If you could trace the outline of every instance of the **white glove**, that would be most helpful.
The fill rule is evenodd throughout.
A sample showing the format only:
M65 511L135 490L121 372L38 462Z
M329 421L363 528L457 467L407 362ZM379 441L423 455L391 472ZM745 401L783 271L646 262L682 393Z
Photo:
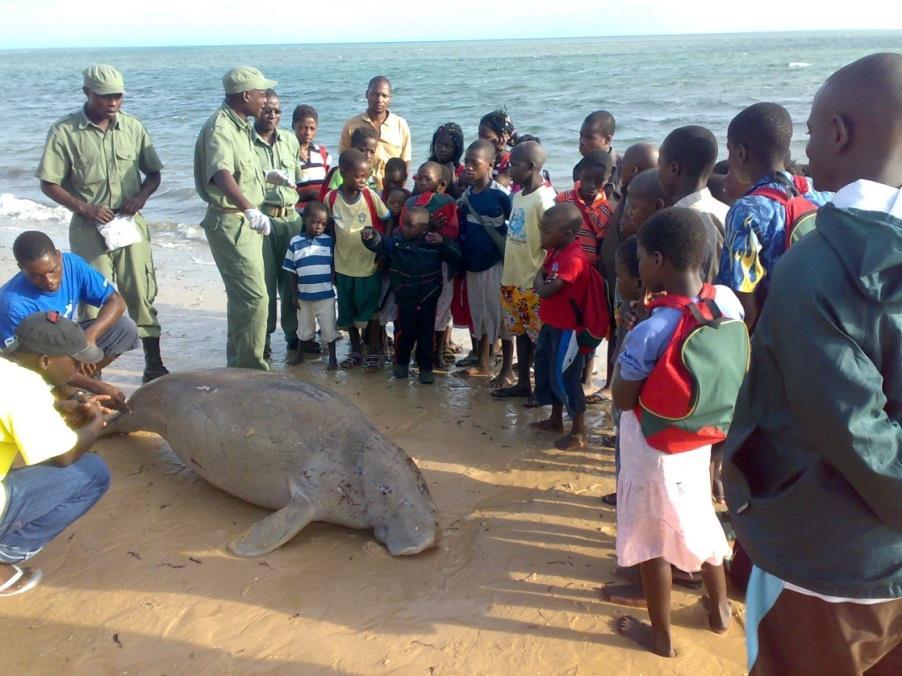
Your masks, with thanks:
M271 234L271 223L269 218L257 209L247 209L244 213L249 222L249 227L264 236Z
M292 184L291 180L287 172L282 170L271 170L265 173L265 181L276 186L287 186Z

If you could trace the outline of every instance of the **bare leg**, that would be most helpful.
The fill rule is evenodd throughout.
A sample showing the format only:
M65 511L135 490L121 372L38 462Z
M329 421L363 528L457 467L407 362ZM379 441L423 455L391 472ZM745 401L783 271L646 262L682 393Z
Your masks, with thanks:
M455 375L463 377L486 377L492 375L490 363L491 357L491 344L486 333L478 342L478 364L455 372Z
M563 404L553 404L551 414L549 418L541 421L530 423L532 429L543 431L563 431L564 427L563 422Z
M349 329L349 336L351 344L350 349L352 353L362 354L362 346L360 334L360 331L357 327L353 326Z
M514 342L510 340L501 340L502 364L500 372L492 380L490 384L493 388L497 388L511 385L514 381L513 362Z
M621 617L616 622L616 629L619 633L652 652L664 657L671 657L675 655L672 645L671 628L671 565L660 558L656 558L640 564L641 577L650 619L650 625L632 616Z
M327 370L332 371L337 370L338 366L336 358L336 341L333 340L332 342L328 343L328 347L329 355L328 361ZM299 353L302 353L302 350L299 350Z
M571 431L567 436L563 437L555 442L555 447L561 450L567 450L575 448L585 448L587 445L587 437L584 422L585 414L581 413L574 416Z
M710 627L715 633L726 633L731 623L731 610L727 597L725 575L723 566L713 566L705 563L702 567L702 576L708 597L707 601Z

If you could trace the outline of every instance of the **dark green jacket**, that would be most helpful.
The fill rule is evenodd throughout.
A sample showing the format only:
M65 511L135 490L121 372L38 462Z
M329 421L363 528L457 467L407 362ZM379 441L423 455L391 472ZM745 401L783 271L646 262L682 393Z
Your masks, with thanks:
M461 252L456 242L449 238L444 238L440 245L427 244L422 237L412 240L405 240L399 231L391 237L385 238L375 231L373 240L364 242L365 246L375 253L390 257L390 289L399 305L405 302L423 303L430 300L436 301L441 293L443 284L442 263L455 264L460 262Z
M756 566L786 581L824 595L868 599L902 597L902 427L902 221L884 213L836 208L831 203L819 210L816 229L785 254L776 267L764 311L754 333L751 366L738 401L725 452L724 483L737 535Z

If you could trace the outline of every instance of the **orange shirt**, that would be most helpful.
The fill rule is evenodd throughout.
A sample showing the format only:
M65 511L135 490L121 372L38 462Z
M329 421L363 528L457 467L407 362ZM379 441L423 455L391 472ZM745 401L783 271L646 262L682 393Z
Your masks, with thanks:
M599 257L600 247L613 213L612 206L603 190L599 191L591 205L587 204L580 193L580 182L576 181L573 189L564 191L558 194L554 200L558 203L572 202L577 206L583 217L583 224L577 235L577 239L592 264L596 263Z

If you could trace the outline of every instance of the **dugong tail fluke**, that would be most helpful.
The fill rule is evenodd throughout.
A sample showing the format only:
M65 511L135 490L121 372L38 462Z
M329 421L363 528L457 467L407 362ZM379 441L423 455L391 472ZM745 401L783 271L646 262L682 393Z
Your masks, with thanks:
M244 500L275 511L229 542L228 549L241 556L263 555L288 542L312 521L323 521L360 529L371 529L392 555L413 555L434 546L439 536L435 507L419 468L401 448L374 428L361 410L340 396L287 375L243 369L223 368L169 374L138 389L128 401L133 411L110 421L107 433L149 431L161 435L185 464L213 485Z

